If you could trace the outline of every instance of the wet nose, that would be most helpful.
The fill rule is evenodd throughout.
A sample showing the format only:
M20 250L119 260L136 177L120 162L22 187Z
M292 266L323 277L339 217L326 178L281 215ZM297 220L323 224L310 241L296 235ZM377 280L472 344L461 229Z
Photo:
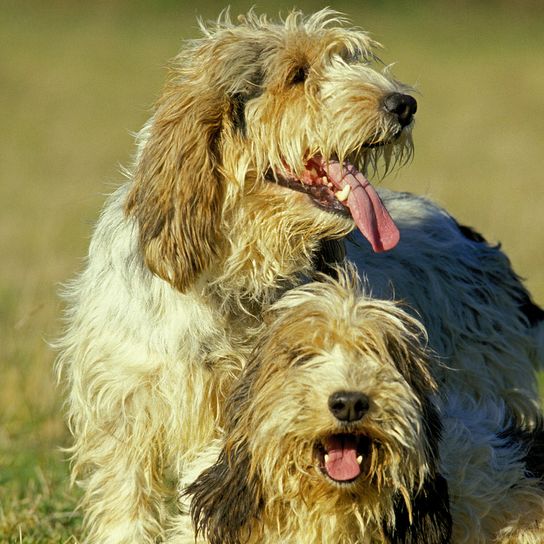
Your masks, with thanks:
M386 111L396 116L400 125L404 127L408 125L412 122L413 117L417 110L417 101L410 95L399 93L393 93L385 97L384 102L384 107Z
M343 422L353 422L361 420L367 412L369 408L369 398L361 392L357 391L338 391L330 395L328 402L329 409L336 419Z

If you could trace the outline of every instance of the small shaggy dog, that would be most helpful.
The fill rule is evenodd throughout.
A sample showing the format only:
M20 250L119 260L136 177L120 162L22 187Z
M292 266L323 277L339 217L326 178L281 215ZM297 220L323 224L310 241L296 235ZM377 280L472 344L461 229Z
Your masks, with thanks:
M437 388L430 372L432 356L426 348L424 327L393 303L364 296L353 273L341 273L339 281L312 283L289 292L267 312L266 328L227 404L225 444L211 447L217 459L184 491L192 498L191 511L198 533L212 544L259 543L328 544L401 543L515 543L535 544L544 542L544 468L542 431L521 438L507 428L503 404L483 404L468 411L468 404L451 395L440 414L435 405ZM211 454L206 452L190 473L198 473ZM175 542L195 542L194 532L189 529L186 538Z
M187 467L219 433L224 421L224 401L247 359L262 326L262 313L286 291L346 258L357 263L381 298L402 298L424 321L433 348L455 372L446 374L440 365L430 370L444 392L463 387L472 398L504 398L516 419L531 429L539 411L532 361L536 356L536 323L541 316L503 254L427 201L409 195L375 191L363 173L385 163L386 169L409 158L416 101L386 71L376 72L375 43L362 31L343 27L339 18L326 10L306 18L296 11L279 24L250 13L236 26L227 16L205 30L202 38L189 43L172 65L171 75L152 116L138 136L138 148L128 181L108 200L94 233L85 270L65 291L68 302L66 333L60 341L59 371L68 391L68 416L73 437L73 477L84 489L83 507L89 542L153 542L172 522L171 494ZM357 226L358 233L344 242L343 238Z

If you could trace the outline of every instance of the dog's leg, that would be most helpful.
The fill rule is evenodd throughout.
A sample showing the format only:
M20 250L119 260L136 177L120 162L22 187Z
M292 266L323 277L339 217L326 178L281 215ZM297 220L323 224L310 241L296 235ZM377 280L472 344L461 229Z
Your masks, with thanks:
M85 514L86 542L103 544L146 543L154 542L159 533L165 514L165 492L162 482L165 451L162 444L163 424L166 415L152 389L151 383L144 383L135 389L123 391L124 396L114 389L120 385L107 386L103 383L95 392L93 402L75 402L71 402L71 421L76 440L73 449L73 476L84 489L82 504Z

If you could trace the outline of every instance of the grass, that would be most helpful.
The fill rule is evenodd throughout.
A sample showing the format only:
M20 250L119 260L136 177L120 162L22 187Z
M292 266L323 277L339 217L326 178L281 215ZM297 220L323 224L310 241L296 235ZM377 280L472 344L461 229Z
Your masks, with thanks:
M189 5L171 1L152 3L120 1L88 3L64 0L27 2L8 1L3 5L0 32L4 39L0 54L2 121L0 187L0 350L0 541L14 543L77 542L80 517L73 512L78 493L68 488L68 469L59 448L67 443L60 396L51 373L54 356L46 343L59 333L61 308L56 294L60 284L81 268L92 226L104 197L121 179L119 163L129 163L133 147L130 132L142 126L163 80L165 62L177 52L183 38L197 35L195 15L213 19L224 5L212 2ZM492 240L501 242L538 302L544 303L544 196L541 179L541 121L544 116L544 39L540 30L541 12L528 1L514 4L462 3L455 10L445 3L410 4L390 1L369 1L365 8L347 2L330 2L388 46L381 55L386 62L399 61L394 70L399 79L415 84L419 89L415 160L386 181L391 188L427 194L444 205L463 222L477 228ZM285 1L258 5L259 10L275 13L292 5ZM232 13L247 10L251 2L232 1ZM298 2L307 12L321 6L315 0Z
M0 536L1 541L12 543L54 542L58 543L75 542L80 535L81 517L76 510L78 494L67 486L67 468L60 452L51 450L52 444L42 445L35 444L31 441L22 439L17 443L10 444L14 449L0 452L2 471L1 485Z

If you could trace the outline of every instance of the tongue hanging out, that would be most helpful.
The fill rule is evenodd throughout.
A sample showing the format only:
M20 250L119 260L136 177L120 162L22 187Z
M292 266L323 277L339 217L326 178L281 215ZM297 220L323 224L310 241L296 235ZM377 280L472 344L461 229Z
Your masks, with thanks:
M355 437L347 435L334 435L329 437L324 445L326 452L324 459L324 469L328 476L335 481L344 482L351 481L358 477L361 473L361 468L360 464L362 459L357 452L357 446Z
M375 252L381 252L389 250L396 246L400 238L399 231L376 191L362 173L357 170L350 162L346 161L342 163L336 160L325 161L319 154L306 161L304 171L298 176L284 163L285 170L277 173L277 177L271 179L293 190L307 193L318 206L333 212L344 212L348 210L356 225L361 232L370 243ZM286 170L288 175L283 175Z
M358 228L371 244L375 252L386 251L395 247L400 239L400 233L376 191L365 177L354 166L347 162L342 164L337 161L330 161L324 165L328 178L338 190L337 196L341 193L341 198L345 199L344 203L349 209Z

